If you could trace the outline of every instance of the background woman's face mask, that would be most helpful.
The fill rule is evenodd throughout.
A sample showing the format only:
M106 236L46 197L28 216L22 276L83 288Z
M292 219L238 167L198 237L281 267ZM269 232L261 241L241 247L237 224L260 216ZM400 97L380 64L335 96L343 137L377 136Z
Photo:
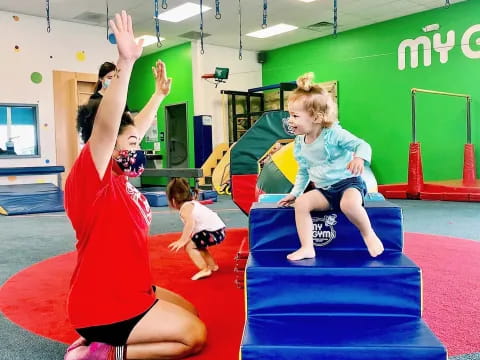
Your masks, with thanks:
M111 79L104 79L103 84L103 88L106 88L104 89L108 88L111 82Z
M131 177L136 177L140 176L143 172L146 161L145 152L142 150L120 150L117 155L114 159L118 164L123 171L126 176Z

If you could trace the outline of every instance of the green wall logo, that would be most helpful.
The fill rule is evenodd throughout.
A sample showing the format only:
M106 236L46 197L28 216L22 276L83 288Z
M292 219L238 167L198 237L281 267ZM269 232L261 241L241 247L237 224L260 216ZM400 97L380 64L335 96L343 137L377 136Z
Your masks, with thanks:
M430 66L432 62L432 42L428 36L421 36L414 39L408 39L404 40L399 44L398 51L398 66L399 70L404 70L406 67L406 56L408 49L410 52L410 68L418 68L420 47L421 45L423 48L423 65L426 67ZM474 50L471 46L472 39L476 34L475 44L480 46L480 24L476 24L468 28L463 34L461 38L460 45L463 53L467 58L474 59L480 59L480 50ZM456 44L456 35L454 30L449 30L446 35L446 41L442 42L441 34L436 32L433 36L433 49L440 54L440 61L443 65L448 62L450 49L451 51Z
M337 224L336 216L338 215L334 214L329 215L325 215L324 217L316 217L312 218L313 222L313 240L315 246L324 246L330 243L336 236L336 232L333 226Z

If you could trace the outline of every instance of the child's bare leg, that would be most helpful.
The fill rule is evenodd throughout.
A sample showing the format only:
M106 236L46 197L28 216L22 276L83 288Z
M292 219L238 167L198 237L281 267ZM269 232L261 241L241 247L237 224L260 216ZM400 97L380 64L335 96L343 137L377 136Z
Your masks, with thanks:
M201 270L194 275L193 275L191 279L196 280L206 277L210 276L212 272L209 268L201 252L196 248L194 243L191 241L186 245L185 249L187 253L196 266Z
M373 257L380 255L384 250L383 244L374 231L372 227L367 213L362 204L362 198L360 192L354 188L349 188L344 193L341 200L340 205L342 211L347 217L359 230L370 254Z
M315 257L315 252L312 235L313 225L311 215L311 211L316 210L324 210L328 209L330 205L323 195L318 190L313 190L301 195L295 202L295 217L297 232L300 240L301 246L299 249L294 252L287 255L287 259L295 261Z
M218 271L219 269L219 267L212 256L209 252L208 249L201 249L199 251L207 264L208 268L213 271Z

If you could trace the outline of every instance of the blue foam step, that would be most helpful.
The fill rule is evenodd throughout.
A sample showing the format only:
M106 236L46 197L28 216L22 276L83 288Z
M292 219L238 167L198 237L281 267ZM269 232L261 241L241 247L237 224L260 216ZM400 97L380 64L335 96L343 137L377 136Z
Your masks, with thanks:
M410 317L367 316L311 316L259 316L249 317L245 327L241 347L241 360L401 360L447 360L447 352L445 348L421 319Z
M250 252L265 250L296 250L300 245L295 224L293 207L277 207L276 203L259 203L253 203L249 216ZM312 218L314 223L313 236L316 247L327 250L366 250L364 242L357 228L341 212L327 211L325 212L312 212ZM403 251L403 239L402 216L401 208L396 205L386 201L365 202L365 208L369 216L372 226L383 243L386 251Z
M269 314L322 313L405 315L421 316L421 271L407 256L398 252L385 253L376 258L371 258L367 251L332 251L317 253L316 258L294 261L286 260L286 251L263 251L250 254L246 269L247 315Z

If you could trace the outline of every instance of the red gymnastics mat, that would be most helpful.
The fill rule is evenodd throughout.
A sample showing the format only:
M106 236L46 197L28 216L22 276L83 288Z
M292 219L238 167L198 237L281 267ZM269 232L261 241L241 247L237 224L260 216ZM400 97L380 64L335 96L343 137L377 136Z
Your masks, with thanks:
M447 347L450 356L480 352L480 338L477 331L480 327L479 287L480 271L478 264L480 257L480 242L462 239L422 234L405 233L405 251L422 269L424 285L424 318L434 332ZM211 249L220 266L220 271L207 280L191 281L190 277L196 270L184 253L171 254L166 246L180 234L164 234L151 237L151 256L154 276L156 284L179 293L196 305L209 330L208 346L196 359L237 359L244 321L244 292L235 287L234 260L241 241L246 234L247 229L232 229L227 231L227 239L220 245ZM0 309L11 321L36 334L65 343L71 343L77 336L68 322L65 311L66 292L75 260L75 253L67 253L41 262L21 271L9 279L0 290Z

